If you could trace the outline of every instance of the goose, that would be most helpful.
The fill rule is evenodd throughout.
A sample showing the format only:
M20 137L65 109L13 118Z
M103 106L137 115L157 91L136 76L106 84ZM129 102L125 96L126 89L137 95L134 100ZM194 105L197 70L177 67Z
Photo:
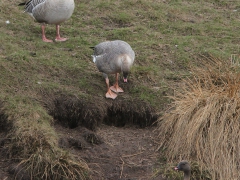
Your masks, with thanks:
M106 99L107 98L115 99L118 95L116 93L120 92L124 92L122 88L121 87L120 88L118 83L119 73L123 72L123 80L126 84L127 78L135 58L135 54L131 47L127 42L119 40L116 40L112 41L108 41L102 42L95 46L94 49L93 61L96 65L99 71L103 73L107 87ZM115 79L116 77L115 83L113 86L109 87L109 83L108 74L115 74Z
M191 170L190 164L185 160L182 161L181 160L177 166L176 168L175 166L175 170L183 171L184 173L184 180L190 180Z
M60 26L59 24L65 21L70 18L74 10L75 6L74 0L29 0L29 1L25 3L21 3L18 5L25 5L25 11L23 12L26 12L32 16L37 22L42 23L41 30L42 28L42 40L45 42L54 42L51 40L46 38L45 31L45 24L55 24L56 26L56 36L55 41L65 41L68 39L66 38L62 38L60 35Z

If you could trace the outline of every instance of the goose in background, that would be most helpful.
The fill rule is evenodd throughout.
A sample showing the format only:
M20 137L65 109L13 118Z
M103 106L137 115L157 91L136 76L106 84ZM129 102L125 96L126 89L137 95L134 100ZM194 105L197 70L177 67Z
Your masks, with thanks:
M181 160L177 166L176 168L175 166L175 170L182 171L184 172L184 180L190 180L191 170L190 164L185 160L182 161Z
M75 6L74 0L31 0L25 3L21 3L18 5L25 5L25 11L23 12L26 12L32 16L37 22L42 23L42 40L45 42L54 42L51 40L46 38L45 33L45 24L55 24L56 26L56 36L55 41L65 41L68 39L66 38L62 38L60 35L60 24L70 18L74 10Z
M123 72L123 78L124 82L127 82L127 77L130 71L130 69L133 63L135 58L135 54L130 45L127 43L123 41L119 40L114 40L116 41L109 41L103 42L95 46L94 49L93 61L96 65L99 71L102 72L106 82L107 88L106 98L110 98L114 99L118 96L117 95L116 93L121 92L123 92L123 90L119 85L118 83L119 73ZM113 86L109 87L109 83L108 74L115 74L116 78L115 84Z

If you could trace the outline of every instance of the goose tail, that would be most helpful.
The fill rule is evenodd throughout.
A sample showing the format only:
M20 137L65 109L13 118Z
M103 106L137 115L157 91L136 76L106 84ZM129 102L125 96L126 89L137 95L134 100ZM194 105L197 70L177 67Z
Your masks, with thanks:
M23 3L19 3L18 6L25 6L26 4L26 2L21 2Z

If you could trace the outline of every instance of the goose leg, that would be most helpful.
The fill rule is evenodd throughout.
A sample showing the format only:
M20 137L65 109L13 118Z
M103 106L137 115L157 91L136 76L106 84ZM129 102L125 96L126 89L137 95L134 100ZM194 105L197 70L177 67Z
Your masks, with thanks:
M66 39L68 38L64 38L60 37L60 26L58 25L56 25L56 36L55 41L59 41L60 42L68 40Z
M110 98L115 99L117 96L118 95L114 93L110 90L109 85L109 79L107 78L105 78L106 82L107 88L106 98Z
M45 33L45 25L43 25L41 26L42 30L42 40L45 42L54 42L51 40L46 38Z
M119 88L118 81L119 73L116 73L116 81L114 85L110 87L111 90L115 92L124 92L122 88L120 86Z

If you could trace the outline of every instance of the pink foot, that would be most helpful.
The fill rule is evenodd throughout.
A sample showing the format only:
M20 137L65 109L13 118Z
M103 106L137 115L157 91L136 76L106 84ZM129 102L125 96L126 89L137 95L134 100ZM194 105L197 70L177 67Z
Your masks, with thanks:
M112 92L107 92L106 94L106 98L108 98L115 99L117 96L118 95Z
M54 42L51 40L46 38L42 38L43 41L46 42Z
M122 88L120 87L111 86L110 89L115 92L124 92Z
M67 40L69 38L66 38L56 37L55 41L58 42L63 42Z
M42 40L45 42L54 42L51 40L46 38L45 31L45 25L43 23L42 28Z

